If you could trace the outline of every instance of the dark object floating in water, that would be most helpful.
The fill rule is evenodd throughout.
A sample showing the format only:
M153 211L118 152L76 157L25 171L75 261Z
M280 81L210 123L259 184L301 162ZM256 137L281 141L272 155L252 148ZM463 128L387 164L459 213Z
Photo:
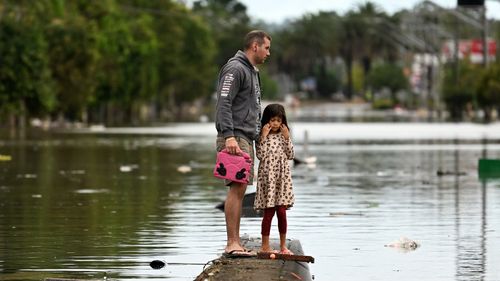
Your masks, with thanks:
M466 175L466 172L462 172L458 171L454 172L455 171L447 171L439 170L436 172L437 176L445 176L450 175L461 176Z
M299 164L304 164L314 166L316 163L317 158L314 156L310 156L312 157L307 157L303 159L299 159L295 157L293 158L293 162L294 166L301 165Z
M242 203L242 217L262 217L263 212L256 211L253 207L256 193L252 191L252 193L245 194ZM220 209L218 210L224 211L225 201L223 201L215 206L215 208Z
M254 208L253 207L256 193L254 192L251 193L245 194L242 202L242 206L243 208L248 207ZM216 204L216 208L222 210L220 211L224 211L224 209L225 201L224 201L217 205Z
M160 269L164 267L166 265L165 262L164 262L160 260L154 260L150 262L150 264L151 268L156 269Z

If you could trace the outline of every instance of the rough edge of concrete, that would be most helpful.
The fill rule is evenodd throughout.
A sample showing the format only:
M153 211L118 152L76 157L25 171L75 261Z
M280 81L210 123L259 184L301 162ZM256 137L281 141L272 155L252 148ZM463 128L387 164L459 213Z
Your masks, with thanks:
M196 277L195 281L208 281L217 280L221 281L228 280L234 281L259 280L292 280L311 281L312 279L308 264L305 262L274 260L266 260L254 258L227 258L221 257L209 262L200 274ZM260 238L253 238L246 236L242 238L242 244L247 248L257 251L260 246ZM289 240L287 247L296 254L304 255L304 253L299 240ZM275 239L270 242L274 249L279 249L279 240Z

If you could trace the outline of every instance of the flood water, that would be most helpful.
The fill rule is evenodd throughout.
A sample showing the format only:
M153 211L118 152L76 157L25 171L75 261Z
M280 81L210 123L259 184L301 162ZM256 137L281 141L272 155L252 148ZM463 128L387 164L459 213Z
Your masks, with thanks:
M32 136L21 139L3 137L0 141L0 153L12 159L0 161L0 280L42 280L46 277L127 280L193 280L202 270L205 263L216 258L222 252L225 242L224 214L214 207L224 199L226 190L211 172L215 157L214 124L179 124L159 128L111 129L95 132L57 133ZM288 213L288 237L300 240L305 253L314 256L317 261L309 267L316 280L437 280L442 281L467 280L500 281L500 180L479 181L477 171L478 159L484 157L500 159L500 127L495 125L297 123L291 126L297 157L316 156L316 166L300 165L293 168L296 204ZM257 237L260 232L260 218L242 218L241 233ZM413 251L384 246L403 237L417 241L420 247ZM165 260L167 266L159 270L150 269L149 262L155 259ZM191 172L181 173L176 169L183 164L192 168ZM278 237L276 219L270 236ZM255 191L255 187L249 187L247 193ZM438 176L436 171L441 171L446 175Z

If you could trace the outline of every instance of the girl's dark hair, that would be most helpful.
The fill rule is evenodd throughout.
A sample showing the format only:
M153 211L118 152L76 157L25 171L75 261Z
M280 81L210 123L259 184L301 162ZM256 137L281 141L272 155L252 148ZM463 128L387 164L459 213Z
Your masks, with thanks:
M263 128L265 124L269 123L270 119L274 117L279 117L282 119L282 123L286 125L289 128L286 117L285 109L284 108L281 104L275 104L270 104L265 107L261 121L261 128Z

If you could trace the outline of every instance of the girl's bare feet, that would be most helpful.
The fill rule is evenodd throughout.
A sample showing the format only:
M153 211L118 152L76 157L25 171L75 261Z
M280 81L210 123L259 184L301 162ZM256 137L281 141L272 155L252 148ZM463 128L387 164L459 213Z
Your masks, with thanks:
M287 248L282 248L280 252L279 252L280 254L289 255L294 255L294 253Z
M261 247L259 250L259 252L264 253L278 253L278 251L273 249L269 247Z

